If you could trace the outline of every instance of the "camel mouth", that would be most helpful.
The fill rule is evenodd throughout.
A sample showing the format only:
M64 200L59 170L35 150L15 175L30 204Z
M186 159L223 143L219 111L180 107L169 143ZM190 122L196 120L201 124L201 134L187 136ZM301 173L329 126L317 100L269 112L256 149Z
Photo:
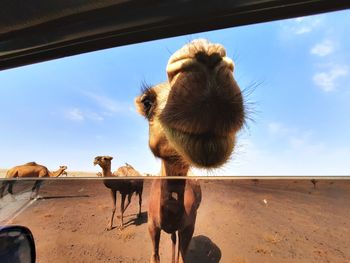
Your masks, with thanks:
M229 159L233 151L235 143L235 134L231 133L224 136L211 133L193 134L188 133L175 128L163 126L165 134L168 139L172 144L175 149L183 158L187 162L191 165L198 168L205 168L207 169L220 167L223 164Z

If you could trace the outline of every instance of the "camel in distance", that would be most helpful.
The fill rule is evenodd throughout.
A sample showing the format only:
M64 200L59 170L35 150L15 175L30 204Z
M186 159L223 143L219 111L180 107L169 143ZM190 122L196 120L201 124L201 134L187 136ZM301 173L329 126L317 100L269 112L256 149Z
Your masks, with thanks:
M6 179L21 178L38 178L53 177L57 177L61 175L66 172L67 166L60 166L58 170L53 172L49 172L48 168L35 162L29 162L22 165L16 166L8 170L6 174ZM2 198L4 194L5 189L8 185L8 191L12 196L13 192L13 187L14 181L10 180L5 180L2 184L0 191L0 198ZM38 196L38 194L42 181L43 180L36 180L32 189L32 193L30 198L32 199Z
M132 178L124 179L113 179L113 178L122 176L129 177L141 176L141 174L131 166L132 165L127 164L118 168L113 174L111 168L111 162L114 157L108 156L97 156L94 160L93 165L99 165L102 169L102 177L107 178L103 180L104 185L110 190L112 201L112 212L111 217L106 228L107 231L113 229L113 221L116 209L117 196L117 192L119 192L121 196L121 203L120 208L121 218L121 222L118 228L122 230L124 227L124 213L130 204L133 193L139 196L139 209L137 217L140 218L141 216L142 199L143 187L143 179L130 179ZM127 203L125 206L125 200L127 197Z
M135 99L137 111L148 120L149 130L149 148L155 156L161 159L161 176L171 176L179 179L161 179L153 180L150 192L148 214L148 227L153 247L150 263L160 263L159 246L161 231L171 234L172 246L172 262L185 262L188 248L194 232L197 213L202 197L200 185L197 180L186 179L191 167L210 169L220 167L228 161L234 150L236 142L236 135L241 129L245 120L245 110L242 93L233 76L234 66L233 61L227 56L225 48L219 44L214 44L204 39L197 39L187 44L171 56L166 67L167 81L153 86L143 87L141 95ZM175 253L177 238L179 243L177 253Z

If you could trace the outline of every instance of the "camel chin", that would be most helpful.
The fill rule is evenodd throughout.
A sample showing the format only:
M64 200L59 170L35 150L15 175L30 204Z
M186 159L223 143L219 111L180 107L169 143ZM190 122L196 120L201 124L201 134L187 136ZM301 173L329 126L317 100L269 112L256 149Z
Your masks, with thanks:
M201 134L189 134L175 129L169 128L163 128L167 138L171 141L173 146L183 159L185 161L192 166L199 168L208 169L219 167L228 161L234 149L235 141L235 136L232 134L225 136L227 137L208 134L203 135Z

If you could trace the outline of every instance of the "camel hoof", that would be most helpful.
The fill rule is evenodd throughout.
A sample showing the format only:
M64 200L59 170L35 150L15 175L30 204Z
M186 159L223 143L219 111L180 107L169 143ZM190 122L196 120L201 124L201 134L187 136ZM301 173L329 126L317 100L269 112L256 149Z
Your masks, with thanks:
M105 231L109 231L112 230L112 227L107 227L106 226Z
M122 225L118 226L118 230L122 231L124 227L125 226Z

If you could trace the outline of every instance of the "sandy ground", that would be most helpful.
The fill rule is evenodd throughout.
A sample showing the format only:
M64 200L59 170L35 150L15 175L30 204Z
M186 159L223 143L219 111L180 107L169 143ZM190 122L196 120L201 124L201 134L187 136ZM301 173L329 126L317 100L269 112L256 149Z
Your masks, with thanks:
M315 190L310 180L263 180L255 181L249 180L201 180L203 199L199 209L195 233L191 242L187 262L203 263L210 262L238 263L259 262L350 262L350 180L320 180ZM150 180L145 180L143 211L142 219L136 219L137 200L134 196L132 204L126 212L127 227L121 231L116 228L110 231L104 230L110 215L111 203L109 193L100 180L51 180L45 182L40 192L41 198L28 204L29 193L25 190L31 187L31 182L16 182L16 202L6 195L0 202L0 222L25 225L31 229L34 235L37 247L37 262L149 262L151 251L151 243L147 230L147 208ZM170 262L171 246L170 236L162 232L160 248L162 262ZM8 222L10 213L18 214ZM17 204L15 211L9 208ZM120 221L116 217L115 225Z

